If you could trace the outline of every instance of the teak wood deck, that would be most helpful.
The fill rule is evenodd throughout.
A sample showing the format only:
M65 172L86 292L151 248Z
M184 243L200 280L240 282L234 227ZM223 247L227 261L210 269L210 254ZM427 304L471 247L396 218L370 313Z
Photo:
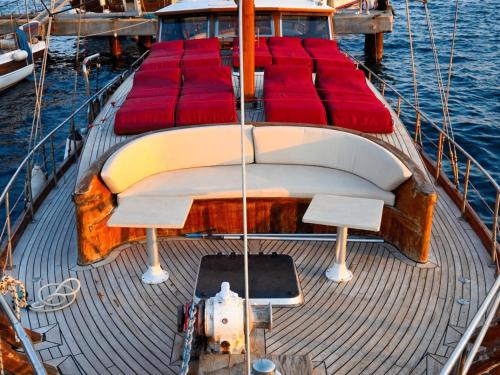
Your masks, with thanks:
M470 322L494 280L494 268L490 268L488 253L469 225L461 218L459 210L438 186L439 199L435 208L431 246L433 261L422 266L406 259L388 243L348 243L347 263L355 276L349 283L334 284L324 277L324 271L334 260L334 242L250 241L250 252L277 252L291 255L295 260L306 301L300 308L274 308L273 331L265 333L266 354L308 354L313 362L316 374L414 374L435 373L451 353L465 327ZM80 164L80 172L75 165L59 181L35 215L35 219L27 228L14 252L15 275L25 282L30 297L34 296L40 286L50 282L60 282L69 277L77 277L83 285L75 304L64 310L47 314L23 311L22 324L45 334L45 341L35 346L43 360L59 367L62 374L177 374L182 339L176 332L176 306L192 299L199 259L205 254L242 252L241 242L235 241L193 240L181 238L161 239L160 246L162 265L172 275L166 283L152 286L143 284L140 277L146 268L146 243L131 244L116 250L105 261L84 267L77 265L75 215L71 198L79 173L113 144L126 138L113 136L112 125L114 108L108 104L98 121L102 124L91 129ZM408 134L398 122L394 134L381 137L421 162ZM110 100L119 105L130 85L129 80Z

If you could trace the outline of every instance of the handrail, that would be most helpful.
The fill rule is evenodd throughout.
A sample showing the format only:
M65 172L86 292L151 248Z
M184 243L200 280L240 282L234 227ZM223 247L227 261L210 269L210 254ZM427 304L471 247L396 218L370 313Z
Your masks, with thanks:
M7 231L8 236L7 243L7 255L10 262L12 261L11 226L9 195L11 190L16 180L25 168L29 171L30 163L38 150L45 146L46 142L51 144L52 165L54 178L56 178L56 170L54 150L53 137L59 130L72 121L75 117L79 113L93 102L109 92L110 89L118 82L122 81L131 74L139 63L144 59L148 52L148 50L133 62L128 70L122 73L111 80L102 88L78 107L75 111L52 130L30 150L7 183L0 196L0 205L5 203L6 211L6 215L4 227ZM4 297L0 295L0 305L6 313L13 328L21 341L23 346L36 374L39 375L46 375L47 373L37 354L29 337L24 330L21 324L14 315ZM4 231L0 235L0 244L2 244L2 239ZM30 210L32 208L30 202ZM23 198L21 193L20 198Z
M500 294L498 293L500 289L500 276L498 276L493 286L471 322L449 358L441 370L440 375L449 375L451 372L462 357L462 353L481 321L488 308L491 307L490 311L483 325L481 330L476 339L473 346L466 359L463 368L459 370L459 374L466 374L468 371L490 324L497 311L500 301Z
M37 375L46 375L47 373L45 368L39 358L33 346L32 342L24 329L21 324L15 316L11 309L9 305L6 301L3 295L0 295L0 304L2 308L6 314L17 336L21 342L27 356L34 370Z
M82 73L85 80L85 84L86 90L87 95L90 95L90 80L89 82L90 71L88 67L88 64L95 60L99 61L100 55L101 54L98 53L85 57L82 63ZM100 66L98 61L97 66L98 70Z
M437 181L442 175L443 157L447 157L444 148L445 142L452 148L456 156L457 150L466 160L466 168L462 196L457 199L461 200L460 205L461 213L464 214L467 208L468 200L467 196L470 177L471 163L489 183L494 191L493 202L493 206L491 207L472 184L471 185L486 208L493 214L491 224L491 229L489 229L485 222L470 205L470 212L479 218L475 221L492 233L484 232L483 236L489 236L488 244L492 261L498 265L498 240L500 237L499 232L500 188L499 184L482 165L440 127L423 112L402 95L389 83L374 72L363 63L347 52L345 52L357 65L362 67L368 74L368 80L371 81L372 77L376 78L381 86L381 93L385 98L385 89L388 88L396 95L398 100L397 111L398 118L401 112L401 102L406 103L416 115L415 128L415 136L414 143L423 136L433 143L424 133L420 124L422 119L429 124L431 129L437 132L438 139L435 177ZM459 181L455 180L454 192L460 194ZM421 138L422 153L430 160L426 153ZM500 273L500 268L496 270Z
M478 168L490 181L498 193L500 190L500 186L484 167L461 146L454 139L450 138L446 132L440 127L433 122L425 113L418 109L407 99L397 90L390 84L374 72L363 63L347 52L344 51L355 63L361 66L365 69L380 82L390 89L407 104L417 113L424 119L436 130L444 136L463 154L466 158L471 160Z
M71 121L74 117L94 100L104 93L119 80L124 78L130 73L132 69L147 53L146 51L143 55L131 65L131 69L114 78L107 84L91 97L86 100L83 104L78 107L75 111L56 127L51 131L41 140L32 149L23 160L5 187L0 197L0 205L5 201L5 197L7 193L11 188L19 174L24 170L28 162L43 145L60 129Z

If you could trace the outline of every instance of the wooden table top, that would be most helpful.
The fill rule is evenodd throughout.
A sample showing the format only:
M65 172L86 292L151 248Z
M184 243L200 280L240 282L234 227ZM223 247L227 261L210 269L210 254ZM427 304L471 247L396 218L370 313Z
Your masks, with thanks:
M363 230L376 231L380 229L381 220L384 203L382 200L319 194L314 196L303 218L303 222L308 223L350 228Z
M178 229L183 228L193 202L192 197L129 197L117 206L107 224L111 227L153 228Z

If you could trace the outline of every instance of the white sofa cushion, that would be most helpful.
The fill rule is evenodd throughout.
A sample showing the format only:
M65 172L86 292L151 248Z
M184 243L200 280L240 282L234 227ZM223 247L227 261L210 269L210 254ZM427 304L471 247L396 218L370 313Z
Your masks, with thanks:
M378 144L360 136L345 132L328 129L284 126L266 126L253 128L255 155L255 163L310 165L333 168L352 173L374 183L383 190L392 191L411 176L411 171L396 157L390 152Z
M112 193L120 193L144 178L166 171L209 166L232 165L241 163L241 154L240 127L233 125L220 125L191 128L181 128L169 131L150 134L136 139L125 145L110 156L102 168L101 177ZM254 162L254 156L252 134L252 126L246 126L245 132L246 160L249 164Z
M385 191L369 181L348 172L322 167L296 165L248 164L247 169L247 189L248 197L284 197L311 198L316 194L330 194L346 196L380 199L389 205L394 205L395 195L391 192ZM190 196L196 199L212 199L235 198L241 197L241 168L238 164L231 166L205 167L165 172L151 176L137 183L117 196L119 205L123 200L146 196L150 197L159 196Z

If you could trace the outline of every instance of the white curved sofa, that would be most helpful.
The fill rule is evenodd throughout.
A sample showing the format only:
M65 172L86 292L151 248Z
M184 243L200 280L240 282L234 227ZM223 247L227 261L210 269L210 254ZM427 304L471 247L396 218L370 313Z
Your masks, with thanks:
M203 230L213 226L222 232L241 231L238 210L241 199L240 128L232 124L173 129L141 136L123 145L106 156L77 190L75 201L78 207L79 198L89 207L96 207L100 200L112 202L101 219L86 235L84 222L81 233L86 239L96 234L96 225L103 231L122 231L114 236L109 233L92 244L81 243L80 259L84 263L98 259L91 252L103 253L103 241L108 241L113 248L121 241L143 238L143 230L128 228L106 228L103 224L114 206L139 197L168 197L191 196L195 202L186 223L185 232ZM315 194L327 194L380 199L394 212L398 211L398 189L414 178L412 170L388 146L354 133L327 127L293 126L249 126L244 129L247 167L247 190L251 208L254 203L254 225L249 231L324 231L328 229L300 223L301 213ZM398 231L394 226L394 214L387 215L384 211L391 232ZM80 210L79 222L89 221L86 210ZM93 192L97 200L91 203L82 199ZM95 195L96 185L103 191ZM272 220L282 223L277 225Z
M261 127L246 126L247 195L251 198L278 197L311 198L316 194L329 194L381 199L388 205L394 206L395 197L392 191L412 175L408 168L396 157L385 148L363 137L342 131L317 128L282 126ZM221 199L241 197L240 130L234 126L213 126L150 134L132 141L113 154L106 162L101 172L101 177L111 192L118 195L118 204L124 200L144 196L189 196L195 199Z

